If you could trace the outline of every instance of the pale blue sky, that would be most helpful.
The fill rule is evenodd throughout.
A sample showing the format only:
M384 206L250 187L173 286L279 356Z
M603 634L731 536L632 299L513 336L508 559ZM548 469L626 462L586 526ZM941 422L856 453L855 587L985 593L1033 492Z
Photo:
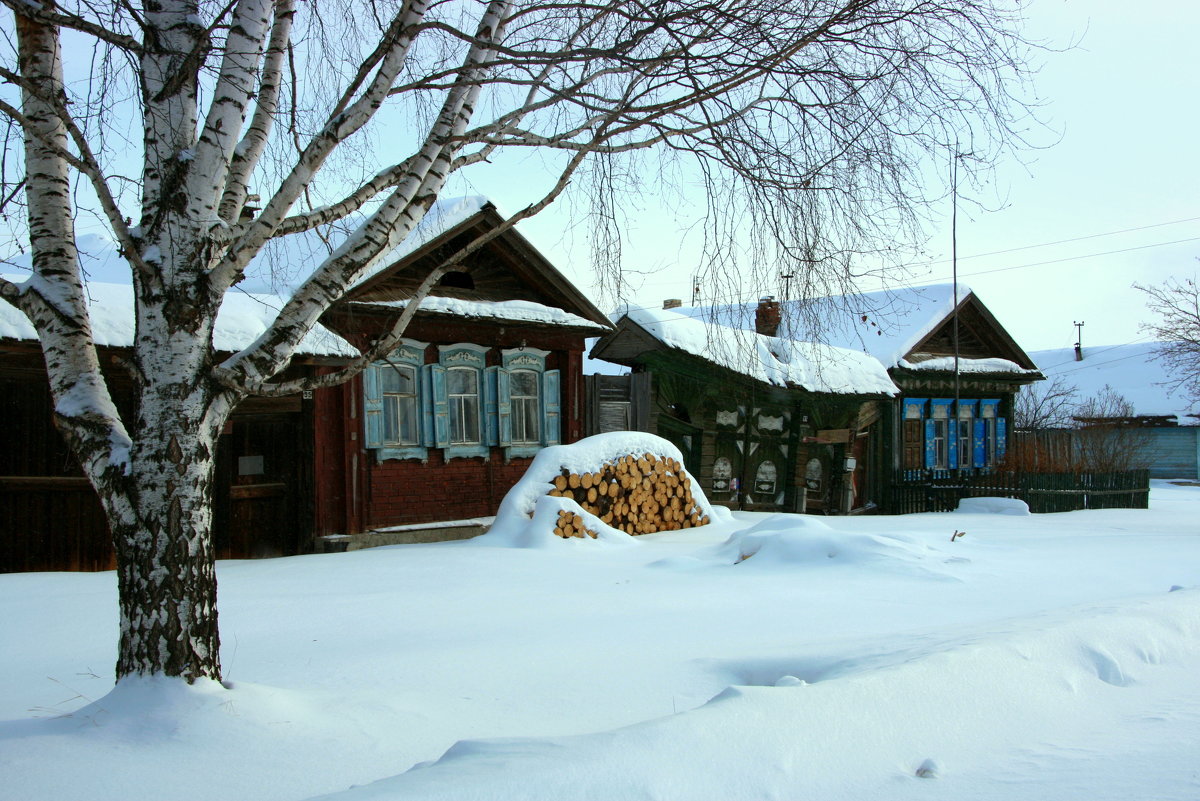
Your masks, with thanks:
M1027 153L1026 162L1001 165L993 185L977 198L994 212L960 205L958 236L960 279L968 283L1028 350L1070 346L1075 340L1074 321L1084 321L1084 344L1114 344L1145 340L1137 325L1147 317L1143 296L1130 285L1195 274L1200 266L1200 163L1195 142L1200 132L1200 68L1196 37L1200 30L1200 5L1180 0L1146 0L1135 5L1118 0L1035 0L1029 11L1029 34L1061 49L1078 40L1072 49L1046 53L1036 86L1045 103L1041 114L1062 137L1052 147ZM632 300L643 305L658 305L664 297L689 297L690 256L679 254L681 234L666 225L649 197L630 225L626 264L649 272ZM560 232L569 224L564 207L521 226L528 237L584 288L592 290L586 239L581 232L564 238ZM490 182L480 173L475 189L496 198L504 211L515 211L523 199L520 186ZM932 231L927 250L937 258L950 257L949 207L944 227ZM950 263L934 263L916 282L949 280ZM1103 236L977 258L970 256L1096 235ZM1160 243L1194 240L1171 246Z
M1200 4L1176 0L1032 0L1028 34L1062 51L1045 53L1036 88L1044 101L1042 115L1059 135L1044 134L1041 141L1057 143L999 167L994 183L974 195L990 212L968 203L961 204L958 231L960 274L1028 351L1069 346L1075 341L1074 321L1084 321L1084 344L1122 344L1146 339L1137 326L1147 317L1143 295L1131 288L1132 282L1158 283L1170 276L1194 276L1200 268L1200 160L1194 143L1200 133L1200 59L1195 39L1200 30ZM670 297L688 298L698 255L682 234L682 221L653 195L654 178L648 178L641 196L631 202L625 259L634 291L626 300L653 307ZM523 233L600 304L603 296L593 279L587 236L567 199L521 226ZM546 189L534 162L517 166L504 162L471 172L471 183L455 182L445 194L486 194L511 214ZM926 248L936 262L914 276L918 284L950 279L949 203L942 224L931 229Z

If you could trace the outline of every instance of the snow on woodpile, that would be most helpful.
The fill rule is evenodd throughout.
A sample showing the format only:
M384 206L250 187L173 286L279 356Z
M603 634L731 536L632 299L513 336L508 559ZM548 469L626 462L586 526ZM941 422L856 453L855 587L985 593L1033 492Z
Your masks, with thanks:
M482 543L524 547L546 546L557 541L577 538L626 543L631 536L707 525L714 520L728 518L729 511L711 505L696 481L684 469L680 451L668 441L653 435L635 432L614 432L590 437L573 444L541 449L520 481L506 494L490 532L476 539Z
M895 395L898 391L880 362L868 354L844 348L767 336L703 321L674 311L630 308L623 311L626 316L664 344L761 381L781 386L793 386L816 392L840 394Z

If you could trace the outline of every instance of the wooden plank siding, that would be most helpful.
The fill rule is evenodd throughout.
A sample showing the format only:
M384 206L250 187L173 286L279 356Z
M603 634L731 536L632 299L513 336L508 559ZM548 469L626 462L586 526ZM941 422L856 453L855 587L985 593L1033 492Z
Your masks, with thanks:
M1200 426L1181 426L1179 427L1147 428L1137 430L1137 437L1142 440L1141 457L1149 466L1151 478L1164 479L1200 479Z
M115 555L102 505L52 422L50 391L42 370L8 368L0 376L0 412L8 425L0 459L0 572L31 571L97 571L115 568ZM254 399L238 407L219 440L214 485L214 540L219 558L237 558L295 553L310 549L312 522L312 429L307 404L298 397L275 400ZM119 373L108 376L123 415L132 414L128 383Z

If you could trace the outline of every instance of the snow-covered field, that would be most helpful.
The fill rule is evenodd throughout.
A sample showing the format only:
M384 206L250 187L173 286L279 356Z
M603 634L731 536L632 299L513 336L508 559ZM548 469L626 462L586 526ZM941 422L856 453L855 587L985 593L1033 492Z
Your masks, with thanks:
M0 798L9 799L518 799L814 799L1056 799L1200 799L1200 487L1156 483L1150 509L1021 516L982 513L848 518L742 515L705 528L633 539L574 540L537 548L500 547L497 539L219 564L224 665L229 687L126 682L112 690L117 623L114 574L0 575Z

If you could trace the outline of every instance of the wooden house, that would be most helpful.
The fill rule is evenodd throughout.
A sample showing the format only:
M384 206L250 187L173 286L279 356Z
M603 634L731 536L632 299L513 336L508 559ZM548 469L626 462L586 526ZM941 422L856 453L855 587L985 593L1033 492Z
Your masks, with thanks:
M585 338L607 330L608 320L518 232L508 229L446 275L417 312L400 347L348 384L281 399L248 399L235 410L220 439L217 461L214 534L219 558L283 555L391 542L454 538L482 531L475 521L490 515L540 447L582 437L582 361ZM113 566L113 551L99 503L52 424L50 398L36 335L18 311L0 302L0 407L13 431L0 455L0 572L18 570L106 569ZM428 270L504 220L484 198L469 198L437 206L409 240L325 316L290 368L295 375L333 370L386 330ZM120 355L134 340L130 286L91 283L93 325L118 407L128 412L132 395ZM226 298L213 344L229 354L253 342L283 302L281 297L233 292Z
M866 485L854 483L855 455L864 458L874 453L869 436L885 402L898 391L881 365L871 357L853 350L791 340L696 319L684 310L630 309L619 318L613 331L600 339L591 352L592 358L631 366L632 415L650 431L675 443L711 501L741 510L825 512L866 506L870 494ZM602 397L594 404L603 419L614 419L603 407L612 402Z
M316 398L316 529L321 537L352 536L354 541L381 542L411 540L424 530L431 539L452 536L448 522L462 521L461 533L480 533L470 520L491 515L540 447L583 437L582 363L585 339L609 329L608 319L519 233L511 228L443 277L409 325L403 344L356 380ZM458 215L441 215L435 235L417 233L385 267L355 287L324 319L326 325L360 346L387 329L431 268L504 220L492 205L479 198L460 203Z
M599 340L591 356L626 365L651 377L651 389L644 397L646 428L668 437L686 435L692 446L694 468L714 500L739 508L841 513L888 508L892 484L991 471L1004 456L1015 392L1041 377L1034 364L969 288L944 285L894 292L785 303L766 298L756 306L681 307L659 312L635 311L618 320L615 331ZM774 501L755 491L764 461L766 475L777 475ZM788 372L799 362L787 353L808 353L803 381ZM671 333L695 325L689 339ZM788 369L772 366L781 359Z

